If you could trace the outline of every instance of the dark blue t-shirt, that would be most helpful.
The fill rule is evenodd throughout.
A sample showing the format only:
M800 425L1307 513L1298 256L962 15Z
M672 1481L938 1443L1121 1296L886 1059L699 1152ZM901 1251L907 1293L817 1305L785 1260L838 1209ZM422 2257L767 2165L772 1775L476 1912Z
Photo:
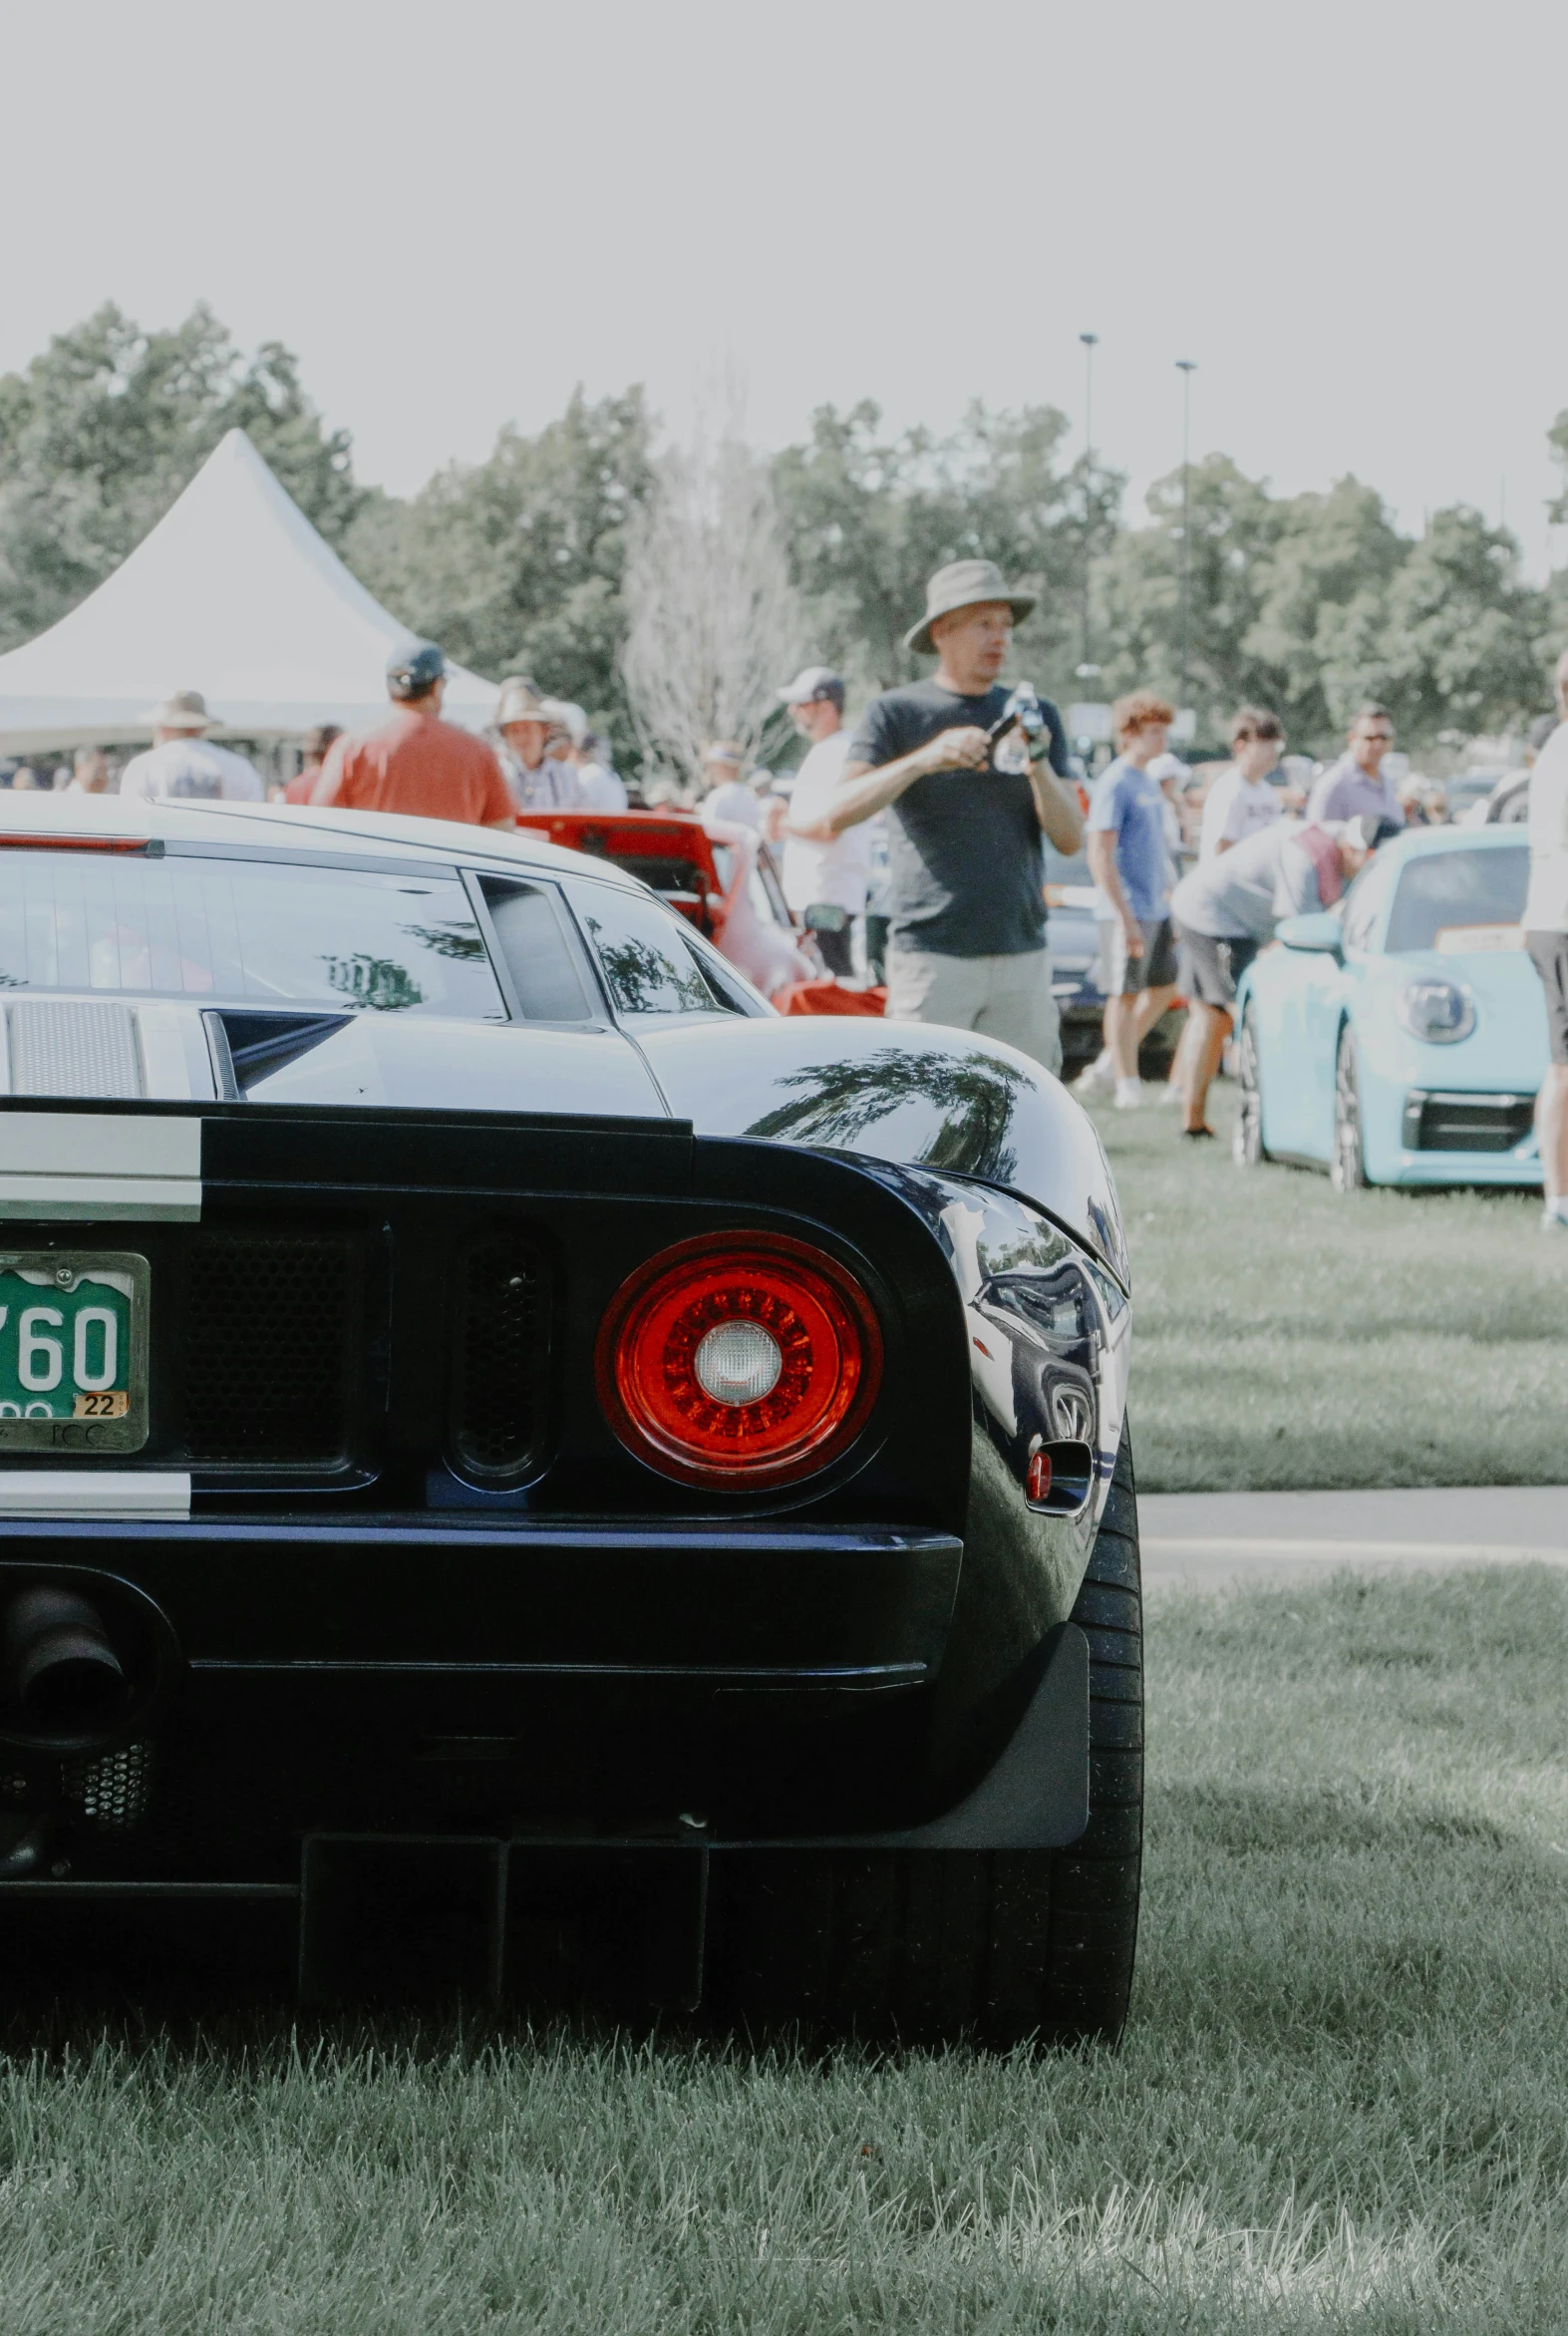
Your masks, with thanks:
M887 812L892 943L905 949L964 957L1019 954L1045 947L1042 833L1028 775L954 770L917 779ZM908 755L945 729L973 726L989 729L1005 708L1011 689L998 683L982 696L965 696L928 681L884 692L865 708L846 759L878 768ZM1066 734L1055 704L1041 700L1050 738L1050 767L1065 778L1069 770Z

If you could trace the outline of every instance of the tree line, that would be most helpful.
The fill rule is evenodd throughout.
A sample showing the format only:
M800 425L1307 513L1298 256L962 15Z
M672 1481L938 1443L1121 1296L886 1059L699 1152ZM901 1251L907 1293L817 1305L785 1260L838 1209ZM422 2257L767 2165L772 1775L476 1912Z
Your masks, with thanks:
M348 433L328 430L302 386L295 357L274 341L247 355L205 306L170 331L149 332L108 305L0 383L0 649L53 624L110 572L159 517L229 427L239 424L350 569L400 618L484 675L521 671L585 706L628 760L637 752L625 678L627 542L658 490L657 423L639 386L593 402L577 391L562 415L531 437L507 426L484 463L450 465L407 500L356 482ZM772 457L768 472L807 654L840 665L860 692L910 677L917 667L900 645L932 570L952 558L983 553L1040 598L1018 638L1018 670L1063 703L1146 684L1177 693L1183 650L1183 497L1180 471L1155 483L1141 518L1123 511L1125 478L1105 465L1066 460L1069 420L1051 405L998 414L977 403L953 433L889 432L868 400L847 410L819 409L804 440ZM1384 701L1411 746L1504 728L1550 706L1550 665L1568 637L1568 570L1538 588L1523 577L1516 538L1463 503L1431 513L1419 535L1401 532L1376 489L1347 477L1326 490L1283 498L1215 453L1189 471L1185 697L1209 738L1241 701L1277 707L1295 746L1324 752L1364 698ZM1568 410L1548 433L1566 485L1553 516L1568 521Z

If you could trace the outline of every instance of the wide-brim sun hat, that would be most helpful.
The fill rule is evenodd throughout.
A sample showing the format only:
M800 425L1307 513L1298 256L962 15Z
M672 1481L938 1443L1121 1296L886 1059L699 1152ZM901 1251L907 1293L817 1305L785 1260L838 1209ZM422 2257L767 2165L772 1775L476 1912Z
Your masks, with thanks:
M150 719L155 727L169 730L204 731L216 725L217 717L207 709L202 693L194 690L171 691L153 711Z
M952 562L937 571L927 582L927 605L922 620L905 635L905 647L918 654L936 653L929 629L934 620L963 608L987 602L1004 602L1011 608L1015 621L1022 622L1037 605L1036 595L1017 592L1009 588L996 562L975 558Z
M547 727L557 726L559 713L524 681L509 681L501 687L494 718L496 727L502 729L519 722L532 722Z

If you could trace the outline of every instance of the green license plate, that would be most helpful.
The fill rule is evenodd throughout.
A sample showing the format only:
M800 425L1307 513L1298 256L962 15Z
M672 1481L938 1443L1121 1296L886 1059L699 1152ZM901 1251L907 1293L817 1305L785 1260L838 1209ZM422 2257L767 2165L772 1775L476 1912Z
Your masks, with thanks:
M122 1453L139 1450L148 1438L148 1340L150 1269L147 1258L129 1252L53 1250L0 1254L0 1451Z

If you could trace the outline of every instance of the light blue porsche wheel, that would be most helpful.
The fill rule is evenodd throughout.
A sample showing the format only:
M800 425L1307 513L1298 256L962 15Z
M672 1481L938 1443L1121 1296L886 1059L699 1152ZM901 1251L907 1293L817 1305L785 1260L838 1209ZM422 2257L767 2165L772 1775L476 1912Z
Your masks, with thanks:
M1255 1014L1249 1003L1244 1013L1237 1047L1238 1109L1233 1131L1233 1156L1236 1166L1245 1168L1255 1168L1267 1159L1262 1140L1262 1115L1257 1024Z
M1336 1061L1334 1137L1330 1179L1335 1190L1346 1194L1366 1187L1369 1180L1365 1168L1361 1120L1360 1093L1356 1045L1348 1023L1341 1031Z

